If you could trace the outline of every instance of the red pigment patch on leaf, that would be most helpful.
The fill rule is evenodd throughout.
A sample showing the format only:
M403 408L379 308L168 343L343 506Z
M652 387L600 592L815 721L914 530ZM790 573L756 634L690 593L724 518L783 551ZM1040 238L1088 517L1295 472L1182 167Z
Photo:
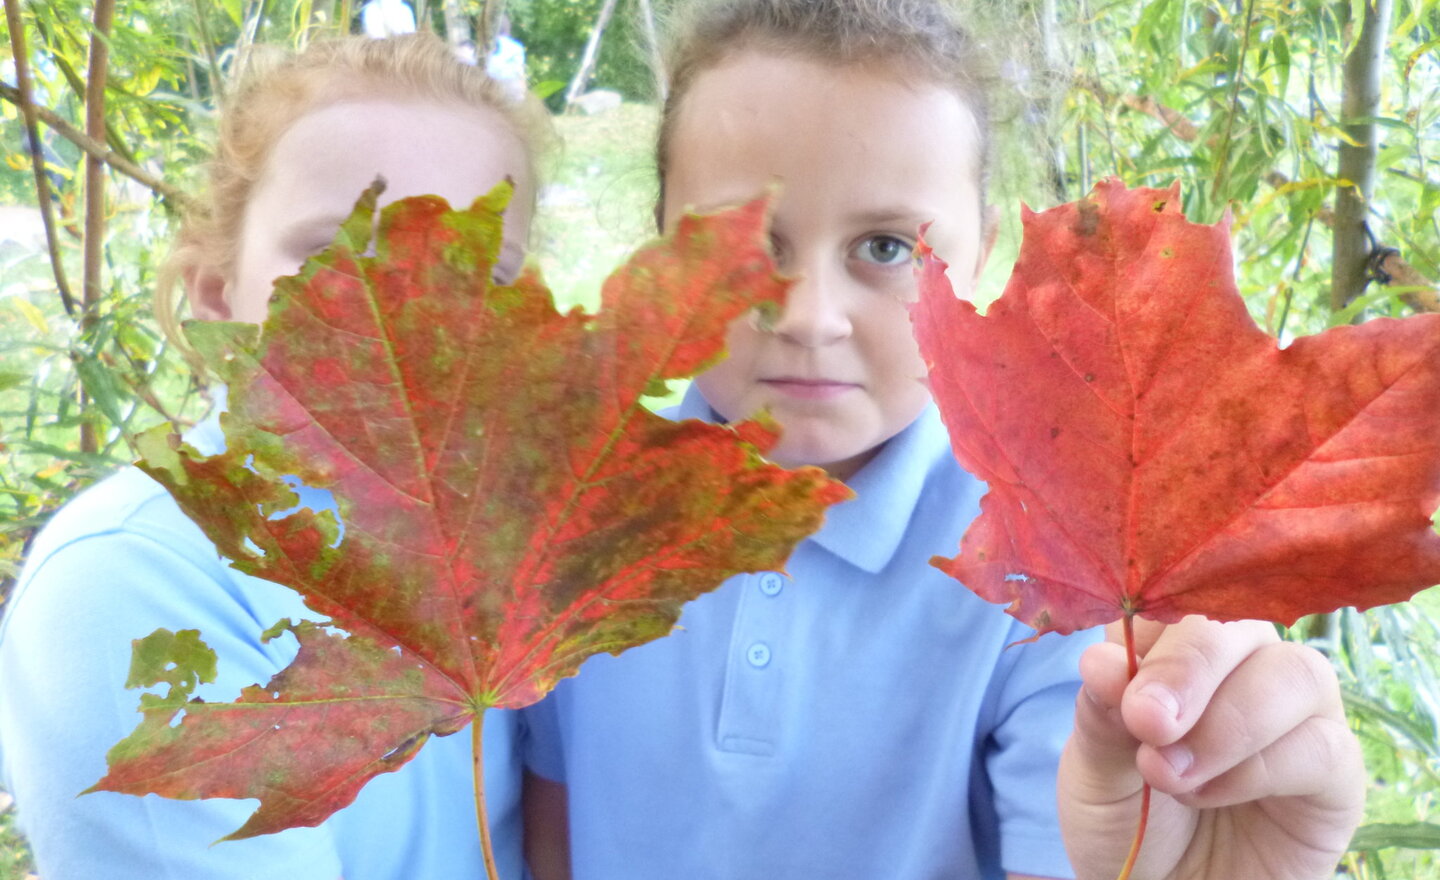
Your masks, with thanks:
M432 197L401 200L382 211L372 258L367 253L377 191L363 197L331 249L279 283L265 330L234 324L195 324L188 332L231 389L224 454L205 458L164 433L145 436L143 469L161 482L239 570L293 588L341 633L304 623L292 627L302 646L295 662L264 687L249 687L233 705L150 697L141 726L110 753L110 771L95 788L176 797L259 797L262 807L233 838L317 823L350 802L369 778L404 764L430 735L454 733L489 708L531 704L597 651L617 652L670 633L684 603L736 573L781 568L796 543L820 527L825 507L850 495L816 468L787 471L764 461L753 444L773 443L773 431L761 425L723 426L665 420L638 402L668 379L687 377L721 357L726 325L749 309L779 302L785 290L766 252L766 201L708 217L685 217L673 238L649 245L606 282L599 314L558 314L537 275L528 272L510 287L490 284L508 190L501 189L461 212ZM333 515L295 507L285 476L334 493L344 538Z
M1440 501L1440 316L1428 315L1335 328L1280 349L1250 318L1233 282L1228 219L1213 226L1194 225L1181 215L1178 190L1130 189L1108 180L1084 200L1038 214L1026 211L1023 247L1006 291L983 316L951 293L942 262L922 245L921 296L911 315L935 394L961 465L989 484L981 515L965 534L957 557L934 563L1038 631L1070 632L1135 613L1164 623L1195 613L1222 620L1256 618L1288 624L1305 614L1400 601L1440 580L1440 543L1430 519Z

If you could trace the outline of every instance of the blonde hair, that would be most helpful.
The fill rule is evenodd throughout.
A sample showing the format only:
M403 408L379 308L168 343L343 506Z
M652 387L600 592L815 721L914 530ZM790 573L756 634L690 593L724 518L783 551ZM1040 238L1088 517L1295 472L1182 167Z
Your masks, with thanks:
M443 40L432 34L418 33L378 40L355 36L317 42L298 54L267 47L246 59L244 78L230 96L219 120L215 153L207 167L207 191L184 216L170 256L157 274L155 309L160 327L196 367L204 368L179 331L175 289L186 272L201 266L215 269L225 278L234 278L241 234L250 197L266 166L272 148L286 130L306 114L337 103L380 94L486 107L499 112L523 143L533 180L535 157L551 144L553 134L546 111L531 95L517 101L481 69L458 61Z
M944 0L694 0L672 20L666 54L669 87L661 115L655 154L659 188L656 210L657 226L661 220L670 143L684 99L700 74L715 67L735 52L753 50L800 57L838 66L866 66L902 77L923 79L952 89L972 112L981 138L977 171L983 195L987 174L990 139L989 107L984 82L989 78L986 60Z

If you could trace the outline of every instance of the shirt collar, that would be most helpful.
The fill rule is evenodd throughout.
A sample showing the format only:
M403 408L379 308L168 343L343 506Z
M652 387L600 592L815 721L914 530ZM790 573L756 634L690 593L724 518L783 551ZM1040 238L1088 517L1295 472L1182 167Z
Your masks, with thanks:
M884 444L877 454L847 481L856 498L829 508L823 528L811 537L819 546L848 563L872 574L882 570L895 554L907 531L928 475L938 458L950 455L947 433L932 402L914 422ZM722 422L692 383L680 405L671 414L677 418L694 418L716 423Z

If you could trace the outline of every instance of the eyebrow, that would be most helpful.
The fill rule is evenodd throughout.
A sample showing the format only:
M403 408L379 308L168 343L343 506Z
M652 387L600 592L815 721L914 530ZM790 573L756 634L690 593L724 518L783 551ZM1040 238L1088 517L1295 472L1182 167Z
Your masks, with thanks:
M927 211L895 207L885 207L863 211L850 216L852 220L865 225L901 225L911 228L916 228L920 225L935 219L935 211Z
M327 244L333 241L342 224L348 218L348 214L321 215L303 218L283 226L281 233L282 240L293 243L297 239L324 238Z

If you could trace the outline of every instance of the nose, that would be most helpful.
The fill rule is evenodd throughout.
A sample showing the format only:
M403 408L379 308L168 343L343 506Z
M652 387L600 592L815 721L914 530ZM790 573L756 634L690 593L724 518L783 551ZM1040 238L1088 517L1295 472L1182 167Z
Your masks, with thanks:
M788 291L784 305L773 327L773 332L793 343L806 347L822 347L842 340L851 336L852 326L841 281L834 278L821 266L808 266Z

